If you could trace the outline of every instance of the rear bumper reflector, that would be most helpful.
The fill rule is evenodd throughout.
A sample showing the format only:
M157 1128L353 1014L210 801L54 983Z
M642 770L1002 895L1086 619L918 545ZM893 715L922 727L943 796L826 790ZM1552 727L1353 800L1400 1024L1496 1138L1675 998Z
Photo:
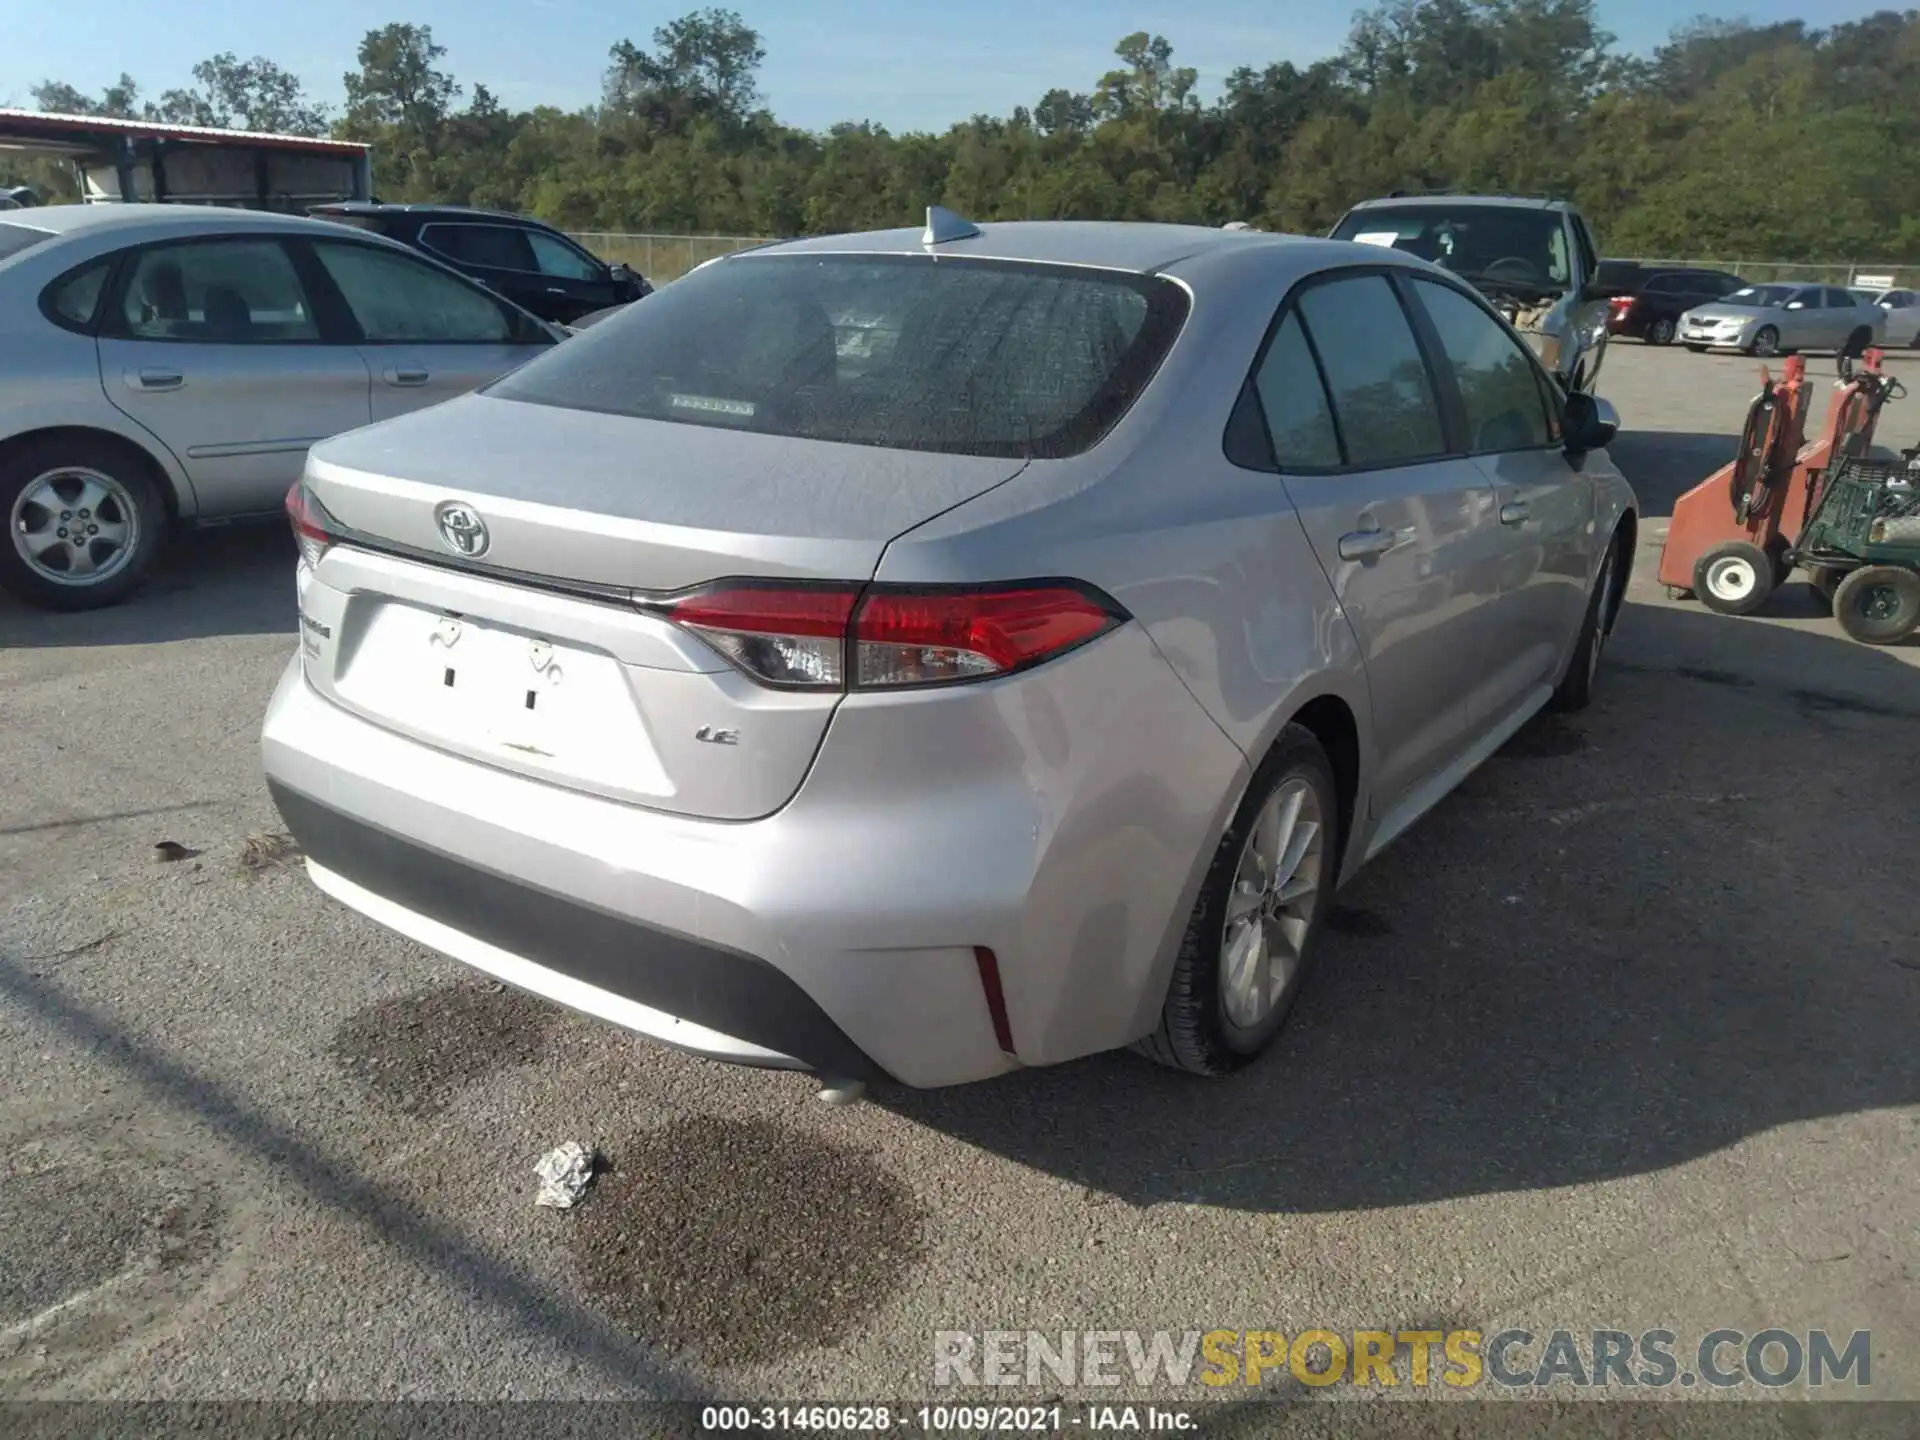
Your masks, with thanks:
M1002 987L996 954L990 948L976 946L974 952L984 994L999 1047L1006 1055L1017 1057L1011 1032L1010 1021Z

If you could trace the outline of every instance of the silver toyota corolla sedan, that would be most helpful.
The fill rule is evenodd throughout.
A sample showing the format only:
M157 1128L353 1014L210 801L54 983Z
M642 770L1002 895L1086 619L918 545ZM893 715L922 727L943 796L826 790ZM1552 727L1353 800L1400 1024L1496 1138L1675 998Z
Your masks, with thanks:
M1682 315L1678 335L1687 348L1696 352L1714 348L1732 348L1763 357L1803 349L1829 349L1857 355L1883 337L1887 314L1872 302L1837 286L1764 284L1748 286Z
M59 609L93 608L120 600L145 576L172 525L275 514L314 440L449 398L495 378L557 339L559 333L456 273L391 242L331 223L259 212L181 205L68 205L17 210L0 217L0 513L7 515L10 543L0 544L0 584L32 603Z
M290 498L302 637L263 724L266 778L320 888L383 925L524 989L710 1057L926 1088L1131 1045L1196 1073L1231 1071L1267 1047L1296 999L1331 893L1546 705L1584 706L1635 550L1636 500L1603 449L1617 423L1605 401L1566 396L1474 290L1423 260L1350 243L1139 224L966 223L935 213L926 229L800 240L714 262L473 395L318 445Z

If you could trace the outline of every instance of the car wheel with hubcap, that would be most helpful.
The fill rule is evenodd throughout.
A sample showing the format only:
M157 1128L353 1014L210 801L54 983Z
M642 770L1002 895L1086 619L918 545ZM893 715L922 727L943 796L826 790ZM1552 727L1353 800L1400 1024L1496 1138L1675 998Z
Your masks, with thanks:
M1667 317L1658 317L1651 322L1646 333L1647 343L1657 346L1665 346L1671 343L1675 334L1675 326L1673 320Z
M10 544L0 547L0 584L29 604L55 610L84 610L118 603L146 577L164 542L168 516L145 460L122 443L107 439L55 437L22 445L0 460L0 504L7 514Z
M1331 767L1317 738L1303 726L1289 725L1260 767L1218 848L1183 939L1158 1028L1135 1047L1157 1062L1199 1074L1222 1075L1244 1066L1267 1048L1283 1024L1303 984L1336 875L1341 834L1337 792Z
M1779 354L1779 333L1774 326L1762 326L1754 336L1749 346L1749 353L1756 356L1769 357Z
M1870 565L1851 571L1838 584L1833 595L1833 611L1843 630L1852 638L1866 644L1891 644L1904 638L1920 626L1920 575L1901 566Z
M1568 667L1548 703L1557 711L1570 712L1586 708L1591 702L1605 645L1617 610L1616 602L1621 573L1619 561L1621 540L1617 534L1602 561Z
M1749 615L1764 603L1775 587L1775 568L1773 558L1760 548L1746 542L1726 542L1709 550L1695 564L1693 589L1702 603L1716 612L1731 615Z

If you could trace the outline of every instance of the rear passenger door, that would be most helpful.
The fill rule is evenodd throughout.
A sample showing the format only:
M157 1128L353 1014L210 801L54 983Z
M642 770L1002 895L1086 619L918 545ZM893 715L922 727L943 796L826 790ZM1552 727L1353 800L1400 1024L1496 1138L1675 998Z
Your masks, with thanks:
M434 404L475 389L515 367L552 342L532 322L478 287L393 247L359 244L345 240L306 241L317 283L349 317L372 380L372 413L376 421Z
M1254 375L1253 387L1281 478L1365 657L1374 720L1376 816L1403 806L1406 819L1425 806L1419 791L1468 750L1473 734L1471 695L1485 662L1476 635L1493 581L1488 565L1493 493L1486 477L1471 460L1450 453L1438 393L1396 289L1384 273L1341 271L1308 282L1289 297Z
M1592 544L1593 492L1568 461L1544 375L1520 341L1477 299L1448 284L1420 277L1411 279L1410 289L1430 323L1429 337L1446 361L1438 369L1442 402L1456 407L1465 448L1492 486L1501 555L1496 599L1490 614L1489 645L1481 660L1471 709L1480 727L1497 727L1540 706L1585 615Z

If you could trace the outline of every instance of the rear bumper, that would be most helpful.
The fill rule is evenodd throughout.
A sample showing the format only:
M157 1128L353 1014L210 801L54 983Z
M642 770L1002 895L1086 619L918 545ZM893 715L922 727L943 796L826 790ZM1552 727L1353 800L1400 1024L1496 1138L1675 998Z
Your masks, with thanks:
M755 957L659 931L487 871L400 838L271 780L268 790L320 888L391 927L505 980L565 1004L619 1016L630 1026L668 1043L748 1064L808 1068L843 1079L872 1078L877 1067L787 975Z
M291 662L271 702L261 739L267 780L320 888L390 928L518 986L677 1046L733 1062L803 1068L849 1078L878 1074L920 1087L959 1083L1124 1045L1156 1024L1177 944L1220 829L1245 780L1245 759L1187 692L1139 627L1125 626L1055 665L959 692L850 697L840 705L808 776L789 805L764 820L716 823L567 789L440 750L381 727L325 700ZM1001 1050L974 949L996 953L1014 1051Z

